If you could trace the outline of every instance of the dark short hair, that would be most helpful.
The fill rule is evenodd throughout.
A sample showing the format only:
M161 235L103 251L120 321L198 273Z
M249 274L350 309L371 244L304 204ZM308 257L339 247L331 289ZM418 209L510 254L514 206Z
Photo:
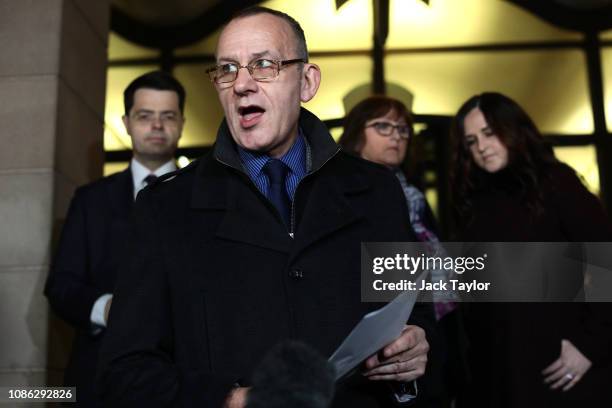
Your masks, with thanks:
M392 111L396 112L399 117L405 119L406 123L410 128L410 134L413 135L413 120L412 116L404 104L400 101L390 97L379 95L375 95L367 98L355 105L347 115L344 120L344 131L338 142L343 148L347 152L359 155L363 147L365 139L365 124L370 120L384 116Z
M234 14L228 24L237 19L263 14L269 14L280 18L288 24L292 30L295 36L297 42L296 47L297 57L302 59L307 62L309 59L307 46L304 32L301 26L294 18L283 12L265 7L259 6L250 6Z
M161 71L152 71L138 77L131 82L124 91L124 99L125 115L128 115L134 103L134 95L138 89L150 89L164 91L173 91L177 93L179 100L179 106L181 114L184 112L184 107L186 95L185 89L178 80L168 73Z

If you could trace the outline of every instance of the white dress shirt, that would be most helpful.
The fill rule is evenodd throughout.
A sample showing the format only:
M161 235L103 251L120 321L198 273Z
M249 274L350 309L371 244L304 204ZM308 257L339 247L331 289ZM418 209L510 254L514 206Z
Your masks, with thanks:
M152 175L159 177L165 174L176 170L176 165L174 161L175 160L171 160L161 166L154 171L153 172L141 164L136 159L132 158L130 166L131 168L134 190L134 199L136 199L137 195L146 185L144 180L147 176Z
M140 163L134 158L132 158L130 166L132 175L134 196L134 200L136 199L137 195L146 185L145 178L151 174L159 177L165 174L176 170L177 168L173 159L169 161L158 168L153 172ZM95 326L102 327L106 327L107 323L104 313L107 304L112 298L112 294L108 293L99 297L94 304L90 316L90 320Z

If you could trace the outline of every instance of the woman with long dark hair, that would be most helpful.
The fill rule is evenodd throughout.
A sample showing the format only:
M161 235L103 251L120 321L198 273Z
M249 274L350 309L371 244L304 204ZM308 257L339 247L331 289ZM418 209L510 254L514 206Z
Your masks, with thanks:
M571 168L556 159L552 150L530 118L518 104L504 95L490 92L474 96L464 103L456 115L453 126L455 157L452 178L453 197L460 240L470 242L565 242L612 241L612 227L597 198L587 190ZM519 303L473 304L467 306L466 324L470 345L468 357L471 370L471 381L461 401L463 407L610 407L610 392L603 387L611 384L609 357L611 353L610 308L606 304L550 303Z

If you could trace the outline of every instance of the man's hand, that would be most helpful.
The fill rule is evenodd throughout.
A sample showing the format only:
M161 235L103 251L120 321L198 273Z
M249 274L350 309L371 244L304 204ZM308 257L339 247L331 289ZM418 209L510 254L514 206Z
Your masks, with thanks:
M230 392L225 402L224 408L244 408L246 405L248 392L249 388L247 387L239 387L233 389Z
M363 373L371 380L390 380L402 382L406 382L411 381L420 377L424 374L427 361L427 353L430 349L423 329L417 326L411 325L407 325L397 339L383 349L377 354L372 356L366 360L365 365L367 371Z
M541 372L545 377L544 382L550 385L550 389L557 389L561 387L563 391L567 391L572 388L575 384L579 382L584 375L590 368L592 364L590 360L581 353L569 340L563 339L561 342L561 356Z
M112 301L112 295L108 300L105 305L104 312L104 320L106 324L107 325L108 325L108 321L110 310L111 305Z

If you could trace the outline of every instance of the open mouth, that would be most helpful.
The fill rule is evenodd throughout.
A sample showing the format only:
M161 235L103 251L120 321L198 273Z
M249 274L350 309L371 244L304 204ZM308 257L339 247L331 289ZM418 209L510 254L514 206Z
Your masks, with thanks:
M240 123L243 128L249 128L255 126L261 119L266 110L261 107L256 105L248 105L250 106L239 107L238 112L240 116Z

